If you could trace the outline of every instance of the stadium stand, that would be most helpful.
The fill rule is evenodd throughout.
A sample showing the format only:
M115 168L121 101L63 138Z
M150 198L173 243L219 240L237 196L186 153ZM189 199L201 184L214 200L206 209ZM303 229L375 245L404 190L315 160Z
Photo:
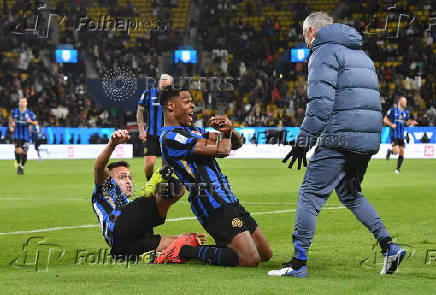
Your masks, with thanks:
M70 16L84 15L94 20L103 15L117 16L135 20L145 19L166 20L166 30L155 32L104 32L85 30L78 32L71 30L71 23L65 21L53 29L55 42L12 34L8 31L15 22L23 18L22 10L26 1L11 2L8 14L0 15L0 124L6 127L8 114L21 96L29 96L29 107L35 111L42 126L101 127L105 126L122 127L135 116L113 108L109 109L94 102L87 92L85 80L90 77L98 77L115 66L123 66L132 70L138 78L156 77L168 63L169 73L198 77L232 77L231 86L221 90L190 85L196 105L197 126L204 126L209 115L216 113L226 113L237 126L299 126L304 116L306 88L307 63L289 63L289 48L303 47L302 22L311 11L325 11L333 14L338 21L355 27L364 37L365 49L374 60L379 78L384 111L390 107L399 93L405 93L414 119L426 126L436 126L436 83L435 79L436 25L429 29L429 19L436 16L436 4L432 1L398 1L395 9L387 10L376 5L377 1L343 1L315 0L309 1L275 0L214 0L208 1L190 0L144 1L139 0L125 1L107 0L89 1L50 1L51 7ZM198 49L202 60L196 65L175 65L168 62L162 63L163 57L169 57L183 43ZM79 65L72 70L68 65L56 63L52 53L58 44L73 44L80 52ZM399 19L401 13L411 17Z

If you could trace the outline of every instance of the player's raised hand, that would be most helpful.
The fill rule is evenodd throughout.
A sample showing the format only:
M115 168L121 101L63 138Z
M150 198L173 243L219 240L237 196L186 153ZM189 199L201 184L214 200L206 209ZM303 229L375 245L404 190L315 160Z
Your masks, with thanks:
M292 157L291 161L288 167L290 169L292 169L293 165L298 158L298 170L302 169L301 168L301 163L303 163L303 166L307 168L306 152L304 149L295 145L293 145L291 150L282 161L282 163L286 163L288 160L288 159Z
M127 143L127 142L130 138L130 137L127 130L118 130L113 133L112 134L109 143L111 145L114 147L118 146L116 145Z
M412 120L409 122L409 126L413 127L414 126L419 125L419 123L417 122L418 121Z
M231 132L233 128L232 122L229 120L227 116L221 115L214 115L216 116L212 116L209 120L209 125L214 128L214 129L224 133L227 134Z

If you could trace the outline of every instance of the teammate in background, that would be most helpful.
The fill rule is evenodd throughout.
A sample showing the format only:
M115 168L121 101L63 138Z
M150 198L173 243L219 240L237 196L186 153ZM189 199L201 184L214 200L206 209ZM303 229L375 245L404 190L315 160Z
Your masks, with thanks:
M158 83L158 87L146 89L143 93L138 103L137 116L137 120L139 131L139 139L145 142L144 149L144 170L147 181L152 176L154 165L156 160L156 156L161 156L161 151L159 139L163 125L163 115L161 106L159 102L159 95L161 90L165 87L173 83L173 77L167 74L162 74Z
M149 182L155 187L167 179L174 189L168 190L165 194L159 193L154 193L149 197L140 197L132 201L128 201L133 192L132 175L128 163L123 161L108 163L110 157L116 146L127 142L130 137L127 130L118 130L112 134L109 143L99 155L94 164L94 177L95 187L92 197L92 205L101 226L104 238L111 248L111 255L118 259L133 259L138 260L138 256L150 251L162 251L180 237L178 236L162 236L154 234L153 228L164 223L169 207L179 200L185 190L178 180L169 175L173 172L167 168L158 169ZM205 234L188 234L180 236L188 241L189 245L196 246L204 243ZM166 169L166 178L159 174Z
M397 162L397 167L395 171L396 174L400 174L400 168L402 164L404 156L405 145L404 140L405 139L404 132L404 126L406 125L412 127L418 125L418 122L410 119L410 115L408 110L406 109L407 103L407 99L403 96L399 96L397 103L397 107L389 109L386 115L383 120L386 125L390 127L390 133L392 145L392 149L387 149L386 159L389 160L391 154L395 155L399 154Z
M18 108L12 110L11 114L9 118L9 128L14 137L15 145L15 162L17 169L17 174L24 175L24 167L27 160L27 151L29 146L30 136L30 131L29 129L30 125L37 126L39 122L36 120L36 116L33 111L27 109L27 97L19 98Z
M268 261L272 255L271 249L265 237L256 222L244 208L231 190L227 178L221 171L215 157L226 158L232 149L239 149L242 145L242 140L239 134L233 129L232 124L226 116L214 116L209 121L212 127L220 132L210 133L201 128L192 127L194 107L190 93L186 91L181 91L171 86L163 90L160 96L160 100L164 113L165 123L160 140L162 152L163 162L172 167L178 177L190 192L189 201L193 212L206 231L214 238L217 246L211 246L193 247L185 246L184 241L177 241L165 250L157 259L158 263L168 262L177 263L183 259L200 258L206 263L224 266L257 266L260 261Z
M40 155L41 149L40 151L40 146L42 143L43 145L46 140L45 136L41 131L41 127L40 129L39 125L35 125L37 126L33 126L32 134L31 138L31 142L34 144L35 150L37 153L39 160L42 160L41 153ZM47 153L49 152L47 150L43 150Z

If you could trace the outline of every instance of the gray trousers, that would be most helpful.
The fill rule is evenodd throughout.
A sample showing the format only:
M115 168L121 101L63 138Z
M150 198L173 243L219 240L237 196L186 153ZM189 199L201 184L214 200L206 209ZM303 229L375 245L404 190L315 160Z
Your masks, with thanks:
M317 217L332 192L335 189L340 201L346 208L350 209L360 222L367 227L378 241L383 238L390 237L380 217L374 208L362 194L350 188L350 178L349 167L355 169L353 173L354 179L359 187L365 173L370 157L360 157L360 163L356 171L354 163L350 158L350 153L340 151L323 147L317 147L309 162L304 178L298 194L298 202L295 220L295 227L292 235L294 247L294 257L304 260L307 260L308 251L315 233Z

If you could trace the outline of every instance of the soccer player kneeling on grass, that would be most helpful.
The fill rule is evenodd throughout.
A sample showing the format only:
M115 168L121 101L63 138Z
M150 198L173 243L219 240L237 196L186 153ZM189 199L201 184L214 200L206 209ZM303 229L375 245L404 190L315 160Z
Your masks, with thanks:
M141 255L145 253L151 254L146 258L154 258L156 251L162 251L176 241L182 240L186 245L195 246L203 244L205 240L205 234L186 234L178 236L162 236L154 234L153 228L164 223L168 211L171 205L178 201L185 191L183 187L177 179L171 176L172 171L168 166L157 170L146 186L147 197L141 197L129 202L133 190L132 177L128 163L123 161L111 163L107 166L110 157L116 146L127 142L129 136L127 130L119 130L113 133L108 144L96 159L94 166L94 173L95 187L92 197L92 204L102 229L104 237L111 249L111 255L118 259L139 261ZM171 191L167 188L162 191L155 193L155 187L166 180L172 186Z
M175 243L166 250L157 258L157 262L177 262L181 259L192 258L200 258L203 262L215 265L232 266L256 266L261 261L268 261L272 255L271 248L256 222L244 208L240 205L238 200L231 190L226 176L223 175L214 157L227 157L231 150L239 148L242 144L241 138L237 132L233 130L232 125L228 118L224 116L216 116L211 118L210 123L219 133L210 133L200 128L191 127L194 107L190 93L170 86L161 92L160 99L164 114L165 124L160 138L163 161L174 169L175 173L190 192L189 201L193 212L204 228L215 240L217 246L185 247L182 242Z

